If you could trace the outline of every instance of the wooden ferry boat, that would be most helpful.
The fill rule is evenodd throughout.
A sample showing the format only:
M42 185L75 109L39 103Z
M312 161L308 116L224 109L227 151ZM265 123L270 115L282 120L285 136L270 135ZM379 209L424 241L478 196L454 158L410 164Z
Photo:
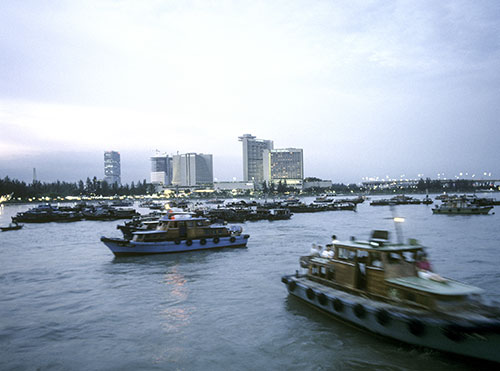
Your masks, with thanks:
M250 236L242 233L242 228L238 226L215 225L210 223L207 218L199 217L193 217L190 215L167 215L160 219L157 229L151 230L135 231L131 240L122 238L115 238L101 237L101 241L112 251L115 256L132 255L137 255L180 252L227 247L245 247Z
M416 240L410 239L408 244L390 243L387 231L375 231L368 241L351 240L343 242L335 240L321 252L300 258L301 267L307 269L307 273L283 276L282 281L287 287L289 293L333 315L341 320L384 336L411 344L500 363L500 308L482 302L479 295L482 289L445 278L427 270L429 265L425 258L425 250Z
M494 206L482 206L476 205L464 200L457 199L455 200L447 201L438 206L434 207L432 210L434 214L450 214L473 215L477 215L481 214L486 216L493 207Z

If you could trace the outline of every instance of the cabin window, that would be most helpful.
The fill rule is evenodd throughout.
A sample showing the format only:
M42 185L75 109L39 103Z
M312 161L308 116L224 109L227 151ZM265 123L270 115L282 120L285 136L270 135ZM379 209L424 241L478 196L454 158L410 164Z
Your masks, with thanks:
M399 254L395 253L389 253L388 256L388 260L390 264L397 264L401 262L401 256Z
M172 228L177 228L177 222L170 222L171 229Z
M319 276L324 278L325 276L326 278L326 268L322 266L320 266L319 269Z
M348 250L348 255L347 259L350 260L354 260L356 257L356 251L350 250Z
M382 267L381 253L372 253L374 252L370 253L370 265L376 267Z
M365 265L368 261L368 257L369 255L367 251L362 250L358 250L357 253L357 259L359 263L364 263Z
M185 224L187 224L187 227L192 228L194 226L192 221L189 221Z
M312 275L318 275L318 267L316 265L312 265L311 270Z
M404 260L409 263L414 263L415 261L415 252L407 251L405 253L404 251L402 255Z
M348 249L340 248L338 250L338 255L339 259L354 260L355 256L356 256L356 252Z

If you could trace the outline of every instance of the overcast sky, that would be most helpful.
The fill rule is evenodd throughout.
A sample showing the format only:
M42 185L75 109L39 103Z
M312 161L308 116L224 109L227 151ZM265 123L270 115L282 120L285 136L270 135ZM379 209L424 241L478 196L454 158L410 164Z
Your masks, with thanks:
M36 166L39 180L73 180L95 176L103 178L103 150L119 150L122 160L122 182L149 178L149 158L156 149L169 153L197 152L214 154L214 176L220 180L242 179L242 150L238 137L246 132L275 142L275 148L295 147L304 149L305 174L339 182L359 182L364 177L437 177L438 173L450 178L461 173L483 178L484 171L500 178L500 1L415 1L332 1L285 1L89 0L83 1L1 0L0 9L0 174L29 181Z

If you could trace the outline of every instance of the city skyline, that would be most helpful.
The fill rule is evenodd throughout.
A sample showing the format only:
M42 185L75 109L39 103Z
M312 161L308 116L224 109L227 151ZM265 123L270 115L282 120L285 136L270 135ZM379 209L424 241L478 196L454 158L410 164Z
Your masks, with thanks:
M500 2L426 1L350 1L226 2L91 1L87 2L22 2L6 0L0 4L0 132L0 176L30 181L35 167L39 181L77 180L95 176L102 178L102 152L111 149L121 152L122 183L150 178L150 158L156 148L183 153L197 152L213 154L214 179L223 180L242 179L240 134L249 132L260 138L273 138L276 149L292 146L304 149L304 175L340 182L360 182L365 178L416 178L418 173L430 178L447 177L500 177L500 158L496 142L500 132L500 90Z

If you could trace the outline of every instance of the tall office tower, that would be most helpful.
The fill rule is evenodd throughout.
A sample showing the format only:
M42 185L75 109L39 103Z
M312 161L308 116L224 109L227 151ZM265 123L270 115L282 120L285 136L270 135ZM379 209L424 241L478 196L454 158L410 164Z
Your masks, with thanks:
M213 184L213 160L212 155L206 154L186 153L188 154L174 155L173 158L173 175L172 184L179 186L193 186Z
M269 140L264 140L258 139L250 134L245 134L238 139L241 141L243 145L243 181L252 181L258 184L263 182L263 150L273 150L273 141Z
M158 185L171 185L172 181L172 157L165 154L155 153L157 154L151 157L151 183Z
M264 150L263 157L264 180L269 183L271 182L276 183L280 181L286 181L288 185L301 185L304 177L303 154L303 150L295 148L288 148L286 149L280 149Z
M120 158L120 153L113 151L104 151L104 172L105 176L104 179L109 185L114 184L121 185L121 181Z

